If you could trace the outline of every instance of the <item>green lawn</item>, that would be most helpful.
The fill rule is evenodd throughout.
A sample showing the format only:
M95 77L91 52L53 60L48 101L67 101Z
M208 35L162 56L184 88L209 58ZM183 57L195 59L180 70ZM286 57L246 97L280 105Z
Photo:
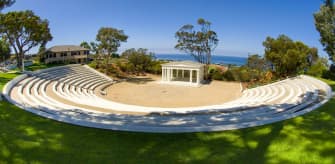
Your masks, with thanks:
M18 73L0 73L0 91L2 91L2 89L6 83L18 75L20 74Z
M75 126L54 121L30 114L4 101L0 102L0 163L244 163L335 163L335 97L319 109L303 116L273 124L259 127L237 130L207 133L163 134L137 133L102 130ZM327 81L334 89L335 82Z
M49 67L61 66L65 64L50 64L38 63L34 63L33 65L25 67L26 70L30 71L34 71L42 69L51 68Z

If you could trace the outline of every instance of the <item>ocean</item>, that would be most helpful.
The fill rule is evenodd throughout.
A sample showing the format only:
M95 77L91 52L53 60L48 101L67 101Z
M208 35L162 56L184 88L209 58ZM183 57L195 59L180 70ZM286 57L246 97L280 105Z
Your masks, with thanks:
M247 57L243 57L227 56L213 55L211 61L211 63L215 64L226 65L230 65L228 64L240 66L245 65L247 61ZM165 60L180 61L187 60L191 61L195 61L193 57L191 55L179 54L155 54L156 58L160 60Z

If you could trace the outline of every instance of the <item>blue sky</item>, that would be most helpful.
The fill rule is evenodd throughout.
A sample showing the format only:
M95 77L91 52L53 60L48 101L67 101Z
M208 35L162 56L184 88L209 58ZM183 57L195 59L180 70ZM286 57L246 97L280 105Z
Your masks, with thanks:
M195 24L197 19L201 17L212 22L212 29L216 31L220 40L219 45L214 53L218 55L241 56L246 56L250 53L256 53L263 54L264 49L262 43L267 36L277 37L280 33L287 35L293 39L302 41L308 45L313 46L318 48L321 55L327 55L322 51L322 47L319 41L319 35L314 26L313 13L317 11L323 2L322 0L237 0L16 0L15 4L9 8L5 9L4 12L15 10L32 10L41 17L49 20L52 34L54 38L47 46L70 44L79 44L83 41L94 41L99 27L111 27L122 29L129 37L128 42L122 44L120 51L129 48L146 48L156 53L182 53L174 48L176 41L174 34L183 24Z

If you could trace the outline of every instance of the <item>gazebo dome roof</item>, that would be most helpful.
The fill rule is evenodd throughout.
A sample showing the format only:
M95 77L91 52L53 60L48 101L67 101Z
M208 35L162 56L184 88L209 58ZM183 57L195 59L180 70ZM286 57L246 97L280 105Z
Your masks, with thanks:
M171 62L163 64L162 63L162 67L175 67L190 68L200 68L204 66L205 65L197 62L189 61L173 61L175 62Z

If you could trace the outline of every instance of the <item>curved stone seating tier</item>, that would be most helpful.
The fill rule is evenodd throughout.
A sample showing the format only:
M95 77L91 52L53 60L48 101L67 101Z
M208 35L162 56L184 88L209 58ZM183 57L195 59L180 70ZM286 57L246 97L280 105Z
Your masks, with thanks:
M86 66L76 65L69 65L33 72L28 75L22 75L9 82L5 87L3 93L7 100L16 105L26 110L45 117L64 122L83 126L107 129L132 131L153 132L182 132L213 131L243 128L262 125L287 119L300 115L315 109L326 102L332 96L332 91L328 85L317 79L307 76L302 75L297 77L284 80L267 85L245 90L243 92L241 97L235 100L221 104L207 106L175 108L148 107L124 104L107 100L97 94L114 83L112 79Z

